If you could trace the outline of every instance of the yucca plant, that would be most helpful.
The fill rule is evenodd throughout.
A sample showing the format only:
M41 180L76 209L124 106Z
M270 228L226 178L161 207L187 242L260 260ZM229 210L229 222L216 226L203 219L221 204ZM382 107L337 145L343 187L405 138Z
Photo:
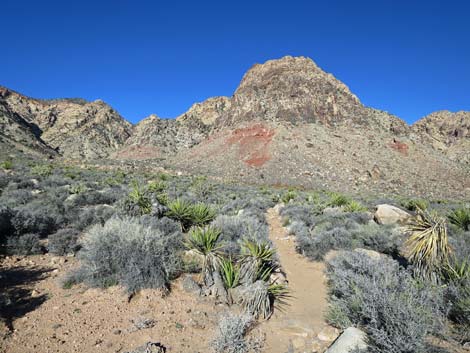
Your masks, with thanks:
M233 288L237 286L239 282L240 276L240 269L237 263L234 262L232 258L221 258L220 263L220 269L222 278L227 289Z
M191 225L192 209L191 204L184 200L180 199L176 199L168 204L168 210L165 215L168 217L180 222L182 231L187 231Z
M449 221L453 224L462 229L465 231L469 231L470 229L470 207L463 207L453 211L448 217Z
M260 243L246 239L242 243L241 283L252 283L258 280L268 281L271 275L278 267L278 266L274 258L276 251L266 242Z
M330 195L330 199L328 203L328 206L333 207L337 207L346 206L350 201L350 199L344 195L343 195L339 193L333 193Z
M446 269L446 277L451 281L459 281L468 278L470 278L470 262L466 260L460 261L455 261L454 259L454 263L449 265Z
M434 213L431 213L418 209L417 215L412 220L408 226L411 233L406 242L408 260L414 265L415 274L420 277L430 280L434 282L438 282L444 271L449 265L449 258L451 250L448 240L446 219L441 217Z
M367 211L367 207L366 207L359 202L354 200L351 200L343 207L344 211L349 212L363 212Z
M287 300L289 297L289 292L287 286L275 283L269 283L260 280L251 285L243 287L241 299L241 305L244 310L256 318L269 319L273 312L275 307L279 308L283 305L287 304Z
M152 204L150 198L146 195L145 191L141 188L137 181L134 180L132 183L132 189L128 196L129 202L137 206L141 215L148 214L152 211Z
M165 182L163 181L150 181L147 187L150 193L160 193L164 192L167 186Z
M272 302L272 307L276 307L276 308L281 310L282 306L289 304L287 302L290 297L291 297L290 292L287 286L287 285L274 282L272 282L268 287L268 294L270 298L271 304Z
M213 227L208 227L204 228L198 227L190 230L186 244L187 249L193 250L197 253L202 256L203 260L202 269L202 280L205 285L210 285L212 282L213 274L218 268L220 260L220 251L222 246L219 242L221 231L220 229Z
M405 200L401 202L401 206L405 208L410 211L425 210L428 208L429 204L426 200L420 199L408 199L410 200Z
M190 208L191 216L191 221L193 225L198 226L202 226L209 223L210 222L215 218L216 214L215 210L209 206L203 203L199 203L194 205L193 204Z

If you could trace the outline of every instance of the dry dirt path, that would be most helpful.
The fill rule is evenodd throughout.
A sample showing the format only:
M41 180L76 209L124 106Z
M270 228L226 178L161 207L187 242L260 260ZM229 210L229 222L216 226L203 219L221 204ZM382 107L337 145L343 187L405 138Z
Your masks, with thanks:
M280 217L275 209L269 209L267 213L267 220L270 230L270 238L276 247L280 262L288 281L291 297L288 301L289 305L285 306L282 311L276 310L272 318L263 324L266 335L266 341L265 352L274 353L301 352L322 352L333 341L337 334L336 330L326 324L323 317L327 306L327 299L324 269L324 263L312 262L303 257L296 252L294 237L288 236L286 230L282 225Z

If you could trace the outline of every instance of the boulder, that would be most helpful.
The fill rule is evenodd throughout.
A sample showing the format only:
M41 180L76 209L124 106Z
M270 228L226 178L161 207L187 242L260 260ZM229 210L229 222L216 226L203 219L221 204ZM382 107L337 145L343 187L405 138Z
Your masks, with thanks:
M366 334L362 331L354 327L350 327L345 330L331 346L327 349L326 353L346 353L351 352L354 348L364 349L368 348L366 342L365 344Z
M376 206L376 211L374 215L374 220L379 224L403 224L407 222L411 216L409 213L397 207L391 205L385 204L380 205Z

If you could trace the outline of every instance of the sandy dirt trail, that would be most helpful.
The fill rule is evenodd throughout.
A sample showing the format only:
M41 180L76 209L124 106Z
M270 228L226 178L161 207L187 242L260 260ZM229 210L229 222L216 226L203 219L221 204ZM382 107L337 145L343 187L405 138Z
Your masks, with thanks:
M281 265L287 278L291 296L287 305L281 310L276 310L272 318L263 324L267 336L265 352L274 353L322 351L329 340L325 336L334 334L334 330L326 324L323 317L327 306L327 297L324 270L324 264L310 261L298 254L295 249L295 238L287 235L286 230L282 225L281 218L275 209L269 209L267 213L267 219L270 229L270 238L277 250Z

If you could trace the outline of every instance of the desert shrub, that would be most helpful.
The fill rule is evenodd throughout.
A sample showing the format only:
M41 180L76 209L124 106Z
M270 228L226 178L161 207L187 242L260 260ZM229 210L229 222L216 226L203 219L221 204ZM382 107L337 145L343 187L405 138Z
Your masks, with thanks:
M469 231L470 229L470 207L464 207L457 209L450 213L448 216L449 221L456 226L465 231Z
M416 275L434 282L438 282L442 276L445 269L449 263L449 258L451 251L448 241L446 219L441 217L436 214L418 210L417 214L410 223L409 227L411 234L406 242L408 260L414 265L414 271Z
M71 203L73 207L81 207L95 205L106 204L110 205L115 203L118 199L118 195L114 191L110 192L102 192L94 190L90 190L76 195Z
M66 228L60 230L48 236L48 249L50 253L63 256L72 253L76 253L80 248L78 241L80 233L78 230L71 228Z
M442 289L428 284L422 284L414 280L411 274L399 266L398 262L386 256L375 258L370 257L358 252L344 251L328 262L327 270L330 296L330 308L327 317L333 325L343 328L353 325L363 328L367 334L370 351L383 353L388 352L427 352L426 337L432 334L440 335L443 331L445 318L442 312L443 304L443 296Z
M103 225L95 225L85 234L82 244L83 248L79 253L81 264L81 279L89 285L103 287L119 283L132 293L143 288L153 288L168 289L170 279L174 278L179 273L181 266L180 253L182 249L179 233L165 234L142 224L139 220L131 218L112 218Z
M312 227L315 223L315 215L313 210L310 206L302 205L287 205L280 210L280 214L284 219L288 219L292 222L297 221L304 223L307 228Z
M31 201L34 197L30 190L24 189L6 189L3 193L0 199L3 206L15 207L26 204Z
M14 228L12 222L12 218L14 217L15 213L16 212L9 208L8 207L0 206L0 245L6 241L6 237L10 235L14 232Z
M35 213L27 211L19 210L15 214L11 220L11 223L14 229L15 235L20 235L28 233L32 233L36 234L40 236L45 236L52 233L55 230L56 226L54 219L43 213L39 210Z
M446 288L446 299L450 304L449 317L456 325L456 329L459 339L463 342L470 340L470 276L467 275L463 278L454 280L449 283Z
M212 346L216 353L246 353L251 352L255 353L260 351L261 345L259 341L255 340L249 341L245 339L245 336L254 322L252 317L247 314L238 315L228 312L219 319L216 338L212 341Z
M290 202L290 201L295 199L298 195L297 194L294 190L288 190L287 192L283 193L281 197L280 196L280 201L286 204Z
M72 209L70 213L74 212L73 218L71 218L71 223L73 227L81 231L92 225L97 224L103 225L106 221L116 214L116 211L114 207L107 205L98 205L78 210Z
M268 238L268 227L266 223L261 221L257 218L252 216L240 214L235 216L222 215L218 215L211 225L213 225L221 230L221 235L220 239L224 246L223 251L229 255L235 256L239 254L240 250L240 240L244 238L250 239L256 241L266 241Z
M69 178L66 178L61 175L56 174L52 174L46 177L42 182L41 180L40 184L39 184L41 188L52 188L59 187L67 185L69 185L71 181Z
M176 233L180 231L180 227L178 223L171 219L167 217L157 218L149 215L145 215L140 218L140 222L144 225L157 230L164 234L171 234Z
M12 236L7 238L6 248L8 253L14 255L27 255L40 254L43 250L40 244L40 236L37 234L26 233L28 234L23 234L19 236Z
M80 194L88 190L85 184L80 182L81 183L76 183L71 185L69 189L69 193L72 194Z
M310 229L306 229L301 223L293 223L289 228L296 236L298 252L311 259L317 261L322 260L327 253L331 250L362 248L372 249L386 254L396 255L402 241L400 234L396 231L392 225L386 226L381 226L371 222L369 214L357 213L337 213L337 214L317 216L317 221L314 227Z
M51 175L54 169L54 167L50 164L43 164L41 165L37 165L31 168L31 174L36 175L42 177L47 177Z
M410 211L425 210L429 207L429 203L425 200L421 199L407 199L409 200L404 200L399 204L403 207Z
M8 160L4 160L1 164L0 162L0 168L2 168L6 170L10 170L13 169L13 162L11 160L7 159Z

